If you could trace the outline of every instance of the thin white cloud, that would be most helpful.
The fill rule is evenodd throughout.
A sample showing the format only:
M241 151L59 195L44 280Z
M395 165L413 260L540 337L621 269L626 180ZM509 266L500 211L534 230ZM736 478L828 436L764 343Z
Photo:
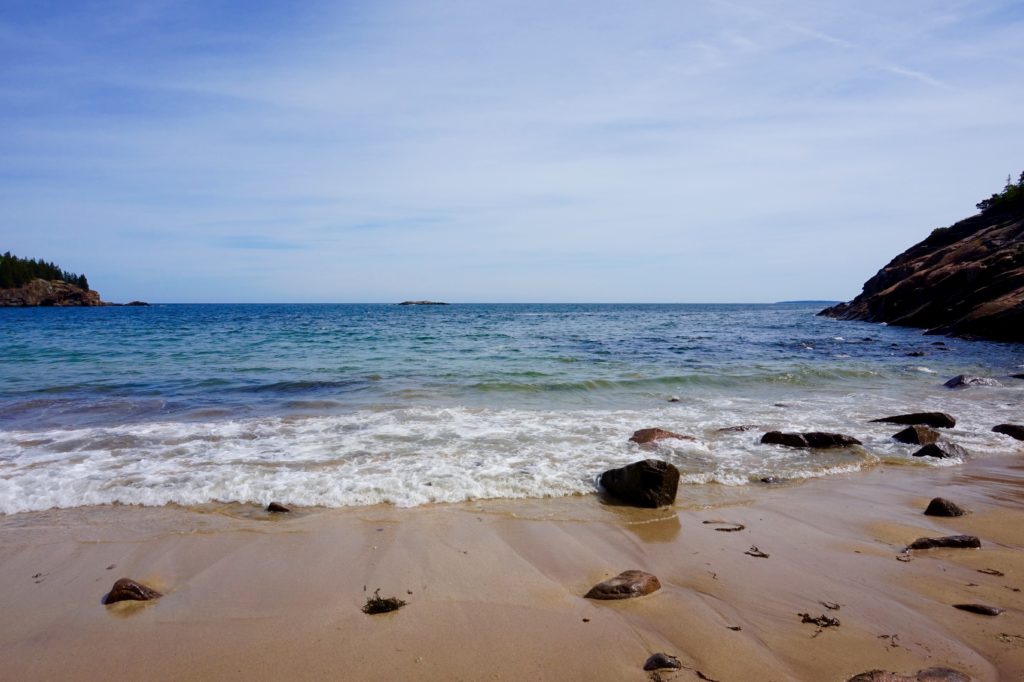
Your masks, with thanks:
M673 2L563 9L520 2L487 7L453 1L332 5L289 25L223 26L224 16L185 30L146 12L132 21L122 42L96 44L74 22L40 31L39 40L64 44L59 54L13 46L15 67L0 76L1 231L14 252L53 259L85 272L110 299L209 300L212 281L221 300L388 300L421 286L451 300L760 300L850 296L880 264L938 225L962 216L1024 158L1015 114L1024 104L1015 74L990 67L1024 57L1020 44L985 39L1001 27L974 26L961 40L928 32L913 9L883 3L779 2L769 15L717 2L685 7ZM844 253L841 263L814 254Z

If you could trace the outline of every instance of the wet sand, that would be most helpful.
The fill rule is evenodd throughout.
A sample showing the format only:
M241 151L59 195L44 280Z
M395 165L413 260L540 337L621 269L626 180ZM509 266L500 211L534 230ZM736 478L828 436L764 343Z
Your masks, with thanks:
M664 680L842 680L875 667L906 673L933 666L955 667L978 680L1024 679L1024 458L1011 456L942 469L887 465L862 473L790 484L741 488L683 487L672 510L639 510L608 504L597 495L535 501L494 501L404 509L386 507L301 511L281 516L237 505L178 508L97 507L0 517L0 671L10 680L400 680L646 680L642 664L654 651L676 655L686 668L660 673ZM664 588L641 599L602 603L581 598L589 587L628 568L656 573ZM902 548L917 537L960 533L980 535L982 549L913 551L910 561L896 560ZM128 576L166 592L158 602L103 605L100 601L115 579ZM360 609L374 589L409 602L398 612L368 617ZM923 516L928 499L940 494L972 510L966 517L947 519ZM960 602L980 602L1006 609L994 618L953 609ZM837 617L841 626L820 629L801 622L798 612ZM709 519L744 524L742 532L721 532ZM753 545L770 556L762 559L744 554Z

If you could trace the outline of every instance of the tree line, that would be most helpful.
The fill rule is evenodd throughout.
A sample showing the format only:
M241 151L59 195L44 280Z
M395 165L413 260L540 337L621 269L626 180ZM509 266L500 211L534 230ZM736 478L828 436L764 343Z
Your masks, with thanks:
M1024 172L1021 172L1018 182L1014 183L1010 175L1007 176L1005 187L1002 192L993 194L990 198L982 200L975 206L983 212L996 208L1016 206L1024 206Z
M41 259L25 259L12 255L9 251L0 256L0 288L13 288L22 286L36 278L47 280L59 280L79 287L84 290L89 290L89 282L84 274L79 275L62 269L53 262L47 262Z

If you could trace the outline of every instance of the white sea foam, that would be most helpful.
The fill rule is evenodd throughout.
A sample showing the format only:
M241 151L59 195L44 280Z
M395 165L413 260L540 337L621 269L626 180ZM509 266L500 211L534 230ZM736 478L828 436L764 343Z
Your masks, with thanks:
M445 408L365 409L332 416L267 418L204 422L165 422L88 428L0 431L0 513L100 504L187 505L218 501L265 503L272 499L288 504L331 507L385 503L406 506L473 499L541 497L594 492L594 478L606 469L650 456L667 459L680 468L684 482L741 485L764 476L806 478L856 470L881 459L909 458L913 448L891 440L892 425L867 423L870 419L914 408L952 411L961 421L949 436L975 454L1006 452L1006 439L987 430L1020 411L1018 393L945 393L941 404L929 396L912 405L873 395L807 395L783 404L736 398L693 399L650 409L563 411ZM845 432L864 440L864 448L811 452L759 444L762 432L775 429L796 431L817 430ZM656 425L696 436L697 442L670 440L643 447L627 442L632 430ZM751 430L720 432L719 428L751 424Z

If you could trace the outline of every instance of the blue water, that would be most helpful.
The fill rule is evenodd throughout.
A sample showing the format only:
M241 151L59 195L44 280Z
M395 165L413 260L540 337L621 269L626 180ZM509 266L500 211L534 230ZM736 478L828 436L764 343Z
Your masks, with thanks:
M978 451L999 451L1009 444L987 430L998 421L1020 421L1023 383L1006 376L1024 369L1024 350L1016 345L923 336L921 331L816 317L821 305L161 305L145 308L0 309L0 512L114 502L154 504L261 500L269 494L297 504L413 504L487 497L557 495L592 490L592 472L645 454L626 440L633 429L659 425L698 436L698 445L662 444L656 452L676 462L692 482L743 484L765 473L799 477L845 471L910 453L888 442L888 429L862 423L880 412L930 408L961 413L961 436ZM835 454L817 458L757 444L763 428L844 428L867 440L855 455ZM1003 387L954 392L942 387L943 380L962 372L998 377ZM762 429L743 434L719 435L717 428L748 423Z

